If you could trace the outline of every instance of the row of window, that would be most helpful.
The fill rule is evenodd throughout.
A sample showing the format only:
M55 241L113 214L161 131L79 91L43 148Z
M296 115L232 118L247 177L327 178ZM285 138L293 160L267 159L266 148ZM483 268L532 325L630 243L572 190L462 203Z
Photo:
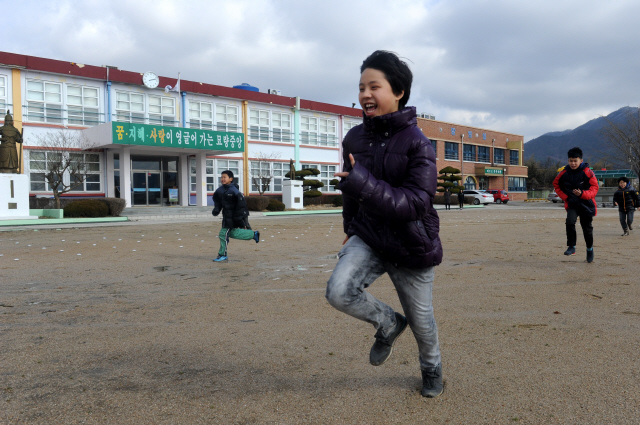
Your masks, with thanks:
M51 162L58 163L71 163L70 169L74 169L81 163L87 172L86 179L82 182L73 175L67 172L63 177L63 183L68 186L78 184L70 191L75 192L100 192L102 175L100 164L100 155L93 153L79 153L73 152L65 153L45 151L31 151L29 154L29 167L30 185L31 191L46 192L51 192L52 190L45 177L48 168L47 164Z
M463 161L490 163L490 147L465 144L463 150ZM445 160L459 160L459 143L451 142L445 142ZM494 157L493 162L497 164L506 164L505 159L505 149L499 148L494 148ZM519 150L509 150L509 165L519 165ZM435 151L435 142L431 141Z
M26 121L35 122L91 126L105 122L104 114L100 113L99 88L37 80L26 80ZM115 90L115 120L118 121L167 126L177 126L176 101L174 97ZM194 128L233 132L241 131L239 106L193 100L189 102L189 127ZM253 140L293 143L293 134L292 113L280 112L251 108L249 112L249 137ZM301 144L334 147L338 147L337 120L333 119L302 115L300 125ZM6 104L6 82L4 76L0 76L0 105ZM344 125L344 134L359 122L346 121Z
M289 163L284 162L266 161L250 161L250 166L251 192L279 193L282 192L282 183L285 178L285 174L289 172ZM220 173L225 170L231 170L234 174L234 181L238 186L242 187L240 168L240 161L237 160L207 159L205 172L206 176L207 192L213 192L221 184L220 179ZM325 185L317 190L323 192L336 192L335 186L330 185L330 181L334 179L333 175L337 170L337 165L303 164L302 169L315 168L319 170L320 174L312 178L321 182ZM195 159L192 159L190 164L191 182L190 188L192 192L196 190L196 166ZM258 185L262 185L261 189Z

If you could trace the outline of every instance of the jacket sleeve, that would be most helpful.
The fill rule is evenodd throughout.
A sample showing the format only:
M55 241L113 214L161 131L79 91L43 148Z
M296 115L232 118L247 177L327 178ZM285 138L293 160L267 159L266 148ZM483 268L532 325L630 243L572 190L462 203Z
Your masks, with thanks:
M566 193L561 189L560 184L561 177L563 176L566 171L564 169L558 173L553 182L553 185L556 193L562 200L566 202L568 197Z
M599 187L597 179L595 175L591 169L586 168L584 172L589 179L589 185L590 185L589 189L585 190L580 194L580 198L584 200L590 200L594 199L598 192Z
M364 166L356 163L349 175L341 184L340 189L349 196L357 199L362 207L369 213L385 217L391 220L413 221L425 216L432 203L436 188L437 178L435 159L435 155L426 138L422 136L413 150L409 151L406 176L401 186L395 188L385 181L376 179ZM407 137L419 137L421 136L412 134ZM400 141L409 143L412 141Z
M358 214L359 208L359 204L357 200L343 192L343 229L346 235L347 234L349 225L354 217ZM351 152L349 146L350 134L348 133L343 142L343 164L342 171L348 172L352 171L349 155Z
M219 191L217 189L212 196L212 197L214 204L214 208L212 212L214 216L220 215L219 214L222 209L222 203L220 197Z

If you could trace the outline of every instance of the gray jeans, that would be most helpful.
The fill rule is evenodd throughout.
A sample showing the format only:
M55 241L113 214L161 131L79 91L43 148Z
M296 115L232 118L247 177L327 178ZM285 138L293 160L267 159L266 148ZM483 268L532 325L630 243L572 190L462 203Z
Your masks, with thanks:
M622 228L626 231L628 227L632 225L634 218L634 209L630 209L630 210L626 212L624 211L619 211L619 217Z
M327 285L326 298L333 307L356 318L370 323L385 334L395 327L395 316L392 308L374 297L365 289L384 273L388 273L396 289L401 304L419 348L419 359L421 369L437 366L441 361L437 329L432 304L432 289L435 271L433 267L422 269L397 268L381 259L370 247L357 236L351 236L339 253L339 260Z

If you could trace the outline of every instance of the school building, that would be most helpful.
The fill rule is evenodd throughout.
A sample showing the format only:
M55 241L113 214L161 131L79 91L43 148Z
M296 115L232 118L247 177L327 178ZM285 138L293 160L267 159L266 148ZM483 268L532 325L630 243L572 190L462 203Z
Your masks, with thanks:
M232 170L244 194L257 195L259 176L273 176L264 190L267 195L281 195L283 180L292 158L298 168L317 168L322 173L314 178L325 183L319 190L327 194L339 194L330 182L341 167L341 142L348 130L362 122L362 111L358 108L335 105L283 95L279 89L268 88L262 92L247 84L229 87L156 75L153 71L136 72L121 70L114 66L99 66L0 52L0 122L7 109L12 113L15 127L24 131L24 161L20 171L30 176L30 196L53 196L44 176L43 167L53 154L46 141L51 134L62 131L80 133L83 144L65 147L66 154L82 158L90 173L84 182L63 196L74 197L122 197L133 207L211 205L211 195L219 185L220 171ZM525 199L527 170L522 165L523 136L436 121L424 113L417 123L433 142L438 160L438 169L451 165L462 170L465 187L483 189L508 189L513 200ZM65 182L72 182L73 176L65 175Z

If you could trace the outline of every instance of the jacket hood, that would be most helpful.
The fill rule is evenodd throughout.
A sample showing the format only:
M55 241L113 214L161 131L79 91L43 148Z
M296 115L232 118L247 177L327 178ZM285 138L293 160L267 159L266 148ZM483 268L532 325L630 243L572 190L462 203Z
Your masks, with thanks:
M363 123L365 131L370 132L382 133L387 132L393 134L411 125L417 124L416 107L406 107L390 114L372 117L368 117L363 113Z

